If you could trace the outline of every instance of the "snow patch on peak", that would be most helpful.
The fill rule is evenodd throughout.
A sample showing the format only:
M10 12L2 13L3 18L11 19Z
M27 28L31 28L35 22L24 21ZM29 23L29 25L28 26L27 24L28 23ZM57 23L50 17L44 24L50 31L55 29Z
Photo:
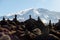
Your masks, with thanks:
M41 19L43 23L48 23L48 21L46 19L42 18Z
M14 12L14 13L10 13L4 16L6 16L6 18L10 18L11 19L14 18L14 16L16 14L18 19L20 19L20 20L25 20L29 18L28 16L31 15L33 19L34 18L34 19L37 19L38 16L40 17L44 23L47 23L49 20L53 20L54 22L56 22L56 20L58 20L60 15L58 16L59 13L58 12L53 12L46 9L43 9L43 8L29 8L29 9L22 10L17 12ZM0 17L0 20L2 17ZM57 13L58 13L58 14ZM57 14L57 15L56 14Z
M17 12L11 13L7 13L9 14L4 16L9 16L17 14L15 15L22 15L28 12L28 11L33 9L34 8L30 8L28 9L22 10Z
M44 16L46 19L50 17L48 15L44 15Z
M38 15L40 15L40 14L36 9L32 11Z

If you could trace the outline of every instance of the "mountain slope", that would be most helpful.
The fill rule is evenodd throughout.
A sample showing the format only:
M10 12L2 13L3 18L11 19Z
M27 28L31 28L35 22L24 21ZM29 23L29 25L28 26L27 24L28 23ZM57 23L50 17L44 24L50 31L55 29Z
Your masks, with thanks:
M26 9L15 13L10 13L6 15L5 16L6 20L7 18L12 19L13 19L15 14L17 15L17 19L20 21L24 21L28 19L30 14L32 17L32 18L37 19L38 15L44 23L48 23L49 20L52 20L52 22L57 22L57 20L58 20L60 16L59 17L60 13L60 12L49 11L49 10L41 8L28 8L30 9ZM3 17L2 15L0 18L0 21Z

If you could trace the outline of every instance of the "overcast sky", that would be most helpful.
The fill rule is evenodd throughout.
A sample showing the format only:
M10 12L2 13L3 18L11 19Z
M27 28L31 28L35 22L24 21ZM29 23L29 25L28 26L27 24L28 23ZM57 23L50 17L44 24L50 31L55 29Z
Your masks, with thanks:
M0 16L10 13L16 12L22 10L30 8L43 8L54 11L60 12L60 0L0 0Z

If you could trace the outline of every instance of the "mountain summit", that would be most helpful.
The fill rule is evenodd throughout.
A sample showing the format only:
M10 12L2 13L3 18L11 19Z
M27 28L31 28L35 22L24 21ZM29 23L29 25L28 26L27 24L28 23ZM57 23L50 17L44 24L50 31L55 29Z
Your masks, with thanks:
M29 19L29 15L33 16L32 17L32 18L37 20L38 15L44 23L48 23L49 20L52 20L52 22L58 22L56 21L60 18L59 14L60 16L60 12L50 11L46 9L40 8L30 8L28 9L22 10L15 13L10 13L6 15L3 16L7 19L7 18L12 19L13 19L15 14L17 15L17 19L20 21L24 21L28 19ZM3 17L2 15L0 18L0 21Z

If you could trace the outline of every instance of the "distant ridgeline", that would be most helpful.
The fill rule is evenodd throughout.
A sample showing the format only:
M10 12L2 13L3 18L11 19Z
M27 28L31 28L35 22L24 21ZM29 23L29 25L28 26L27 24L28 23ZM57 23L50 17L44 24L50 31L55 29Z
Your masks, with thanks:
M12 19L14 20L9 20L9 17L6 21L4 17L3 18L0 22L0 27L7 28L9 30L19 30L20 28L24 28L22 29L26 31L27 30L34 33L34 34L39 35L42 37L45 37L50 34L50 33L55 35L54 33L56 32L54 32L52 30L52 29L56 31L59 31L60 29L60 19L58 23L55 23L51 24L51 20L50 20L48 25L45 25L40 18L40 17L37 18L38 20L33 19L31 16L32 15L29 15L29 19L24 21L25 22L19 22L17 19L17 15L14 16L16 17ZM36 33L36 31L34 30L39 29L40 29L41 33ZM56 33L56 37L58 34ZM39 30L37 30L37 31L38 31ZM60 35L60 34L59 33L59 35Z

